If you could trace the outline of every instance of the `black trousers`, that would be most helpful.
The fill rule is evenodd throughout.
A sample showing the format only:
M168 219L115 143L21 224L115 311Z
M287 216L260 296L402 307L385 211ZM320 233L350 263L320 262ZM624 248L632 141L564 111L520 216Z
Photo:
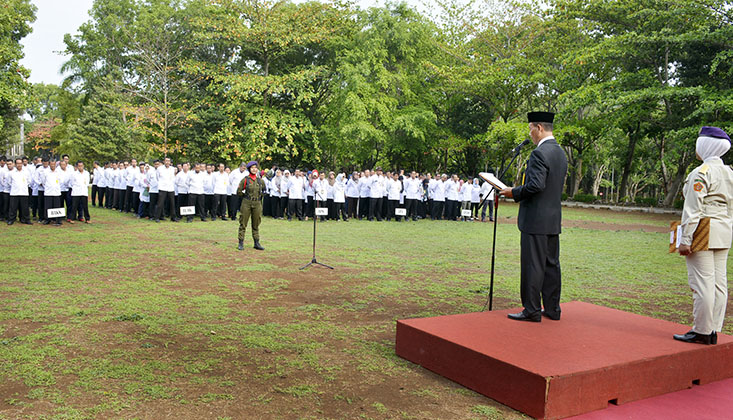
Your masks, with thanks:
M176 218L180 219L181 218L180 209L181 207L190 205L189 204L189 195L187 194L183 194L179 193L176 197L177 202L176 203Z
M223 194L215 194L214 197L213 208L215 212L215 217L213 218L219 217L226 220L226 206L227 196Z
M61 191L61 201L62 205L66 207L67 217L67 219L70 219L71 215L70 216L72 202L71 204L71 191Z
M28 196L10 196L9 203L8 222L15 221L16 217L19 216L20 222L23 223L30 223L29 198Z
M32 213L33 218L37 217L38 205L38 196L33 196L31 192L29 195L29 202Z
M456 209L456 204L458 204L458 202L454 200L448 200L448 198L445 202L445 206L444 215L446 220L455 220L455 219L457 215L455 211Z
M99 192L99 188L98 185L93 184L92 186L91 193L92 206L96 206L97 200L97 196Z
M348 220L347 211L345 202L334 202L334 209L335 219L338 220L340 214L340 216L344 221Z
M441 220L442 218L444 207L444 201L439 201L433 200L433 206L431 210L431 219L434 220Z
M370 197L359 197L358 206L358 218L360 219L368 217Z
M61 196L44 196L44 205L45 209L61 208ZM55 224L61 224L63 217L57 217L55 218L49 218L48 221Z
M105 187L99 187L98 190L98 205L99 207L103 207L105 201L105 197L107 188Z
M280 211L278 215L280 218L284 218L285 214L288 209L288 202L289 198L287 197L280 197ZM288 214L288 218L292 216Z
M356 218L357 216L358 201L358 197L348 197L347 200L348 205L347 203L348 216L351 218Z
M399 205L399 200L385 200L387 201L387 205L386 220L390 221L393 216L397 222L401 221L402 216L396 216L395 213L395 209L397 209Z
M278 196L271 196L270 204L271 206L271 216L276 219L280 217L279 215L280 213L280 197Z
M315 197L313 196L308 196L308 202L306 203L305 216L308 217L315 217Z
M123 207L125 212L130 212L133 207L132 208L133 202L133 187L131 186L127 186L125 192L124 206Z
M173 191L159 191L158 195L158 199L156 205L156 210L155 219L159 221L161 217L166 204L169 206L171 220L175 220L176 213L175 206L175 195Z
M47 215L45 209L46 209L45 204L45 191L38 190L38 194L37 198L38 216L38 220L42 221L47 219Z
M188 201L187 206L195 206L196 210L196 215L198 215L202 221L205 221L206 214L204 204L205 206L205 202L204 195L200 194L188 194ZM193 221L194 215L188 215L187 218L189 221Z
M407 211L407 215L406 217L412 218L413 221L418 219L417 218L417 200L415 199L405 199L405 207Z
M138 201L140 201L138 206L137 215L141 218L145 217L148 215L149 211L149 202L145 202L141 200Z
M560 315L561 276L559 257L559 235L548 235L530 234L521 232L521 300L527 314L531 316L539 314L542 308L541 301L544 305L545 310L550 316Z
M151 219L155 219L155 217L157 209L157 205L159 193L155 193L151 192L149 194L150 199L148 207L148 217Z
M133 191L132 195L132 199L131 212L138 214L139 210L140 202L140 192L137 192Z
M299 220L303 220L303 199L288 199L288 220L292 220L292 216L296 216Z
M228 210L229 218L234 220L236 217L241 205L241 198L238 194L228 195Z
M88 208L88 196L72 196L72 207L73 211L71 215L72 220L74 219L79 220L83 219L85 220L89 220L90 216Z
M0 220L5 220L9 217L8 216L9 194L4 192L0 192Z
M376 217L378 221L382 221L382 198L369 198L369 215L368 220L371 221Z
M262 217L271 216L272 212L271 198L270 196L266 194L263 198L263 212Z
M494 200L489 200L487 199L481 207L481 220L483 221L485 218L487 207L488 209L489 215L489 219L493 221Z
M112 187L111 186L106 188L106 192L105 197L106 203L105 207L109 209L111 209L113 205L114 201L114 193L116 190Z
M214 195L212 194L205 194L204 197L204 217L208 217L215 218L215 214L213 204L214 206Z
M116 188L113 190L112 203L112 208L115 209L119 210L120 209L119 205L120 201L120 190Z

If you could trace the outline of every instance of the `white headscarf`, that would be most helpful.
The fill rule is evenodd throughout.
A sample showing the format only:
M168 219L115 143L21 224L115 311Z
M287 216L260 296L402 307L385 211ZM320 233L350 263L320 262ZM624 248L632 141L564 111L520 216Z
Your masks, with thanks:
M696 151L702 160L706 161L711 158L719 158L727 152L731 147L731 143L726 139L703 136L697 138L696 147Z

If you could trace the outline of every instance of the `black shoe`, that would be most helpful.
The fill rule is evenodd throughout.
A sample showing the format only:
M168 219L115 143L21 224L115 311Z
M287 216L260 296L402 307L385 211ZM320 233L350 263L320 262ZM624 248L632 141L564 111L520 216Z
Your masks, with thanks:
M32 222L30 221L23 221L20 223L28 225L32 225Z
M524 311L518 313L512 314L508 314L508 318L513 320L522 321L537 322L541 322L541 316L540 314L536 314L532 316L528 315L526 311L522 310Z
M254 249L259 250L264 250L264 247L261 246L258 240L255 240L254 243Z
M559 321L560 319L560 315L558 314L552 314L548 313L544 310L542 310L541 313L541 315L546 317L550 319L555 321Z
M701 334L697 333L691 330L684 334L676 334L672 336L676 340L691 343L712 344L712 338L713 334L707 334L709 335ZM717 343L717 336L716 341Z
M207 220L204 218L202 218L201 221L204 222Z
M194 221L191 219L187 219L186 223L187 221L187 223L191 223Z
M243 246L243 240L239 240L238 246L238 250L242 251L244 249Z
M224 221L229 220L225 217L221 217L220 219Z
M711 335L711 344L717 344L718 339L716 330L715 332L714 330Z
M14 221L9 221L8 220L7 225L13 225L14 223Z
M40 224L44 225L48 225L50 222L47 220L43 220L39 222Z

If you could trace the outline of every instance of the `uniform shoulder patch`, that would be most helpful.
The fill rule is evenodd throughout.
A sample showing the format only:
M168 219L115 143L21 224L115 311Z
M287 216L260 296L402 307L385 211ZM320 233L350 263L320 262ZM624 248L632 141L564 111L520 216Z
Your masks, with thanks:
M703 190L704 186L702 182L698 181L693 184L693 189L697 192L699 192Z
M706 174L710 168L708 164L705 163L699 167L698 172L702 174Z

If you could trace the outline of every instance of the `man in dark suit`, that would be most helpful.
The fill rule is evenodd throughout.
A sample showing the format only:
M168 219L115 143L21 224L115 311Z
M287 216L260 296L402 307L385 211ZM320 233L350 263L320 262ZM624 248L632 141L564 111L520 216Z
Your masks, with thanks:
M552 134L554 114L547 112L529 112L528 117L531 139L537 147L531 154L525 171L523 185L513 188L502 189L501 194L520 203L518 218L518 227L521 232L521 298L524 311L508 315L509 319L525 321L540 322L543 315L553 320L560 320L561 275L559 257L559 235L561 231L561 197L567 170L567 159L564 151L558 144ZM544 304L545 311L541 310L541 299Z

